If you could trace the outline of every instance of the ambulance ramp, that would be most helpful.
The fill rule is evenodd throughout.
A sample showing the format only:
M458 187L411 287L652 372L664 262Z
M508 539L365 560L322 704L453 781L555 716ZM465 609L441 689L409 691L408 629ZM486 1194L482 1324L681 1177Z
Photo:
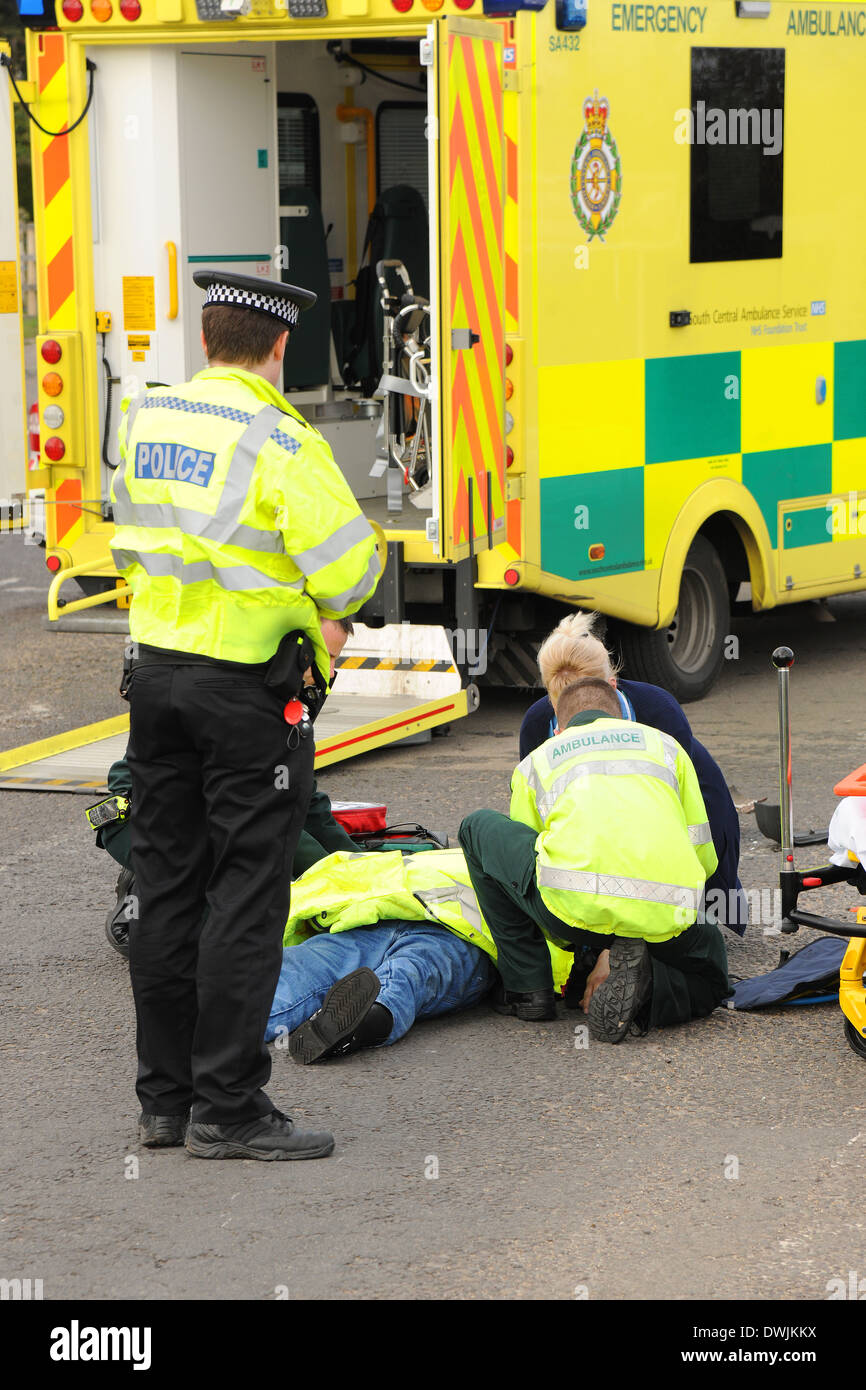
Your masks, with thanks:
M339 678L315 726L317 769L459 719L478 707L477 687L463 687L443 628L406 624L370 629L358 624L337 663ZM96 798L107 788L107 774L112 763L124 755L128 736L128 713L0 754L0 790L31 790L81 793Z
M112 763L123 756L127 745L129 718L125 714L11 750L0 754L0 790L18 790L83 793L95 799L106 790L107 773Z

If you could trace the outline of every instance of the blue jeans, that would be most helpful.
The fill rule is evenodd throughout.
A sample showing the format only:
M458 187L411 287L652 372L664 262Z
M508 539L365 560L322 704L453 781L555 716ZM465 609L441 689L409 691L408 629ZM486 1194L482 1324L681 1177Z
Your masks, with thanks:
M374 971L382 984L377 1001L391 1012L395 1024L384 1045L395 1043L407 1033L417 1018L430 1017L470 1006L482 998L494 982L496 972L489 955L443 928L419 921L393 920L378 925L318 936L283 951L283 963L266 1030L265 1041L272 1042L279 1033L291 1032L320 1008L329 989L343 977L365 965Z

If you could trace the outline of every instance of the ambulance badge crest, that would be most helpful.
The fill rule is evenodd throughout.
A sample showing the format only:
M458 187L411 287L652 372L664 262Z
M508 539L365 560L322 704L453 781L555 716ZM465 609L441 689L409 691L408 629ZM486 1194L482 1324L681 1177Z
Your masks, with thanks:
M608 128L609 103L606 97L599 98L597 88L593 97L587 97L584 103L584 129L575 148L571 166L571 199L575 214L589 241L598 236L602 241L618 213L622 186L621 163L616 144Z

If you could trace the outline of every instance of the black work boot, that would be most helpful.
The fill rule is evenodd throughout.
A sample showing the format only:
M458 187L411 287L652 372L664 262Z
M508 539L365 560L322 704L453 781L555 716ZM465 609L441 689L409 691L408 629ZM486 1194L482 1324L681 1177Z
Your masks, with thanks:
M289 1035L289 1053L298 1064L308 1064L336 1056L343 1056L385 1040L393 1029L393 1018L388 1010L375 1002L380 989L380 981L373 971L363 966L337 982L327 994L320 1009Z
M523 1021L544 1021L556 1019L555 996L553 988L546 988L523 993L505 990L501 985L492 998L492 1006L497 1013L515 1017Z
M127 899L134 886L134 877L131 869L123 868L119 874L116 886L116 902L114 907L109 910L105 922L105 933L110 946L128 961L129 955L129 923Z
M587 1008L587 1014L591 1036L598 1040L618 1044L625 1036L631 1023L647 1013L652 991L652 965L646 942L639 938L614 937L610 949L610 975L594 992Z
M330 1155L334 1147L334 1136L328 1132L306 1132L297 1129L290 1118L275 1109L267 1115L233 1124L219 1124L203 1122L190 1122L185 1148L194 1157L209 1159L255 1159L268 1161L313 1159Z
M148 1147L159 1147L180 1146L184 1145L188 1123L188 1114L168 1116L142 1113L139 1117L139 1142Z

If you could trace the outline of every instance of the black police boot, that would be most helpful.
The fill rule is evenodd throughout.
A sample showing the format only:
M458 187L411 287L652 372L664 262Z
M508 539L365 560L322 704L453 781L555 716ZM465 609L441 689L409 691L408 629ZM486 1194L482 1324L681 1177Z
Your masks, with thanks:
M185 1148L194 1157L209 1159L255 1159L269 1161L314 1159L331 1155L335 1143L333 1135L328 1132L306 1132L297 1129L290 1117L275 1110L266 1115L242 1122L229 1124L214 1124L203 1122L190 1122Z
M595 991L588 1005L587 1014L591 1037L615 1044L623 1040L632 1022L648 1024L649 1005L652 993L652 965L646 942L638 938L613 937L610 949L610 975Z
M113 948L128 961L129 955L129 919L127 913L127 899L134 886L134 877L131 869L125 868L120 871L116 886L116 902L114 907L109 910L105 922L105 936Z
M552 987L523 993L505 990L501 985L492 998L492 1006L497 1013L518 1018L523 1021L544 1021L556 1019L555 996Z
M308 1064L336 1056L343 1056L385 1040L393 1028L393 1018L388 1010L375 1002L380 989L380 981L373 971L363 966L337 982L327 994L320 1009L289 1035L289 1053L298 1064Z
M188 1124L188 1114L167 1116L142 1113L139 1117L139 1141L146 1147L157 1147L184 1146Z

